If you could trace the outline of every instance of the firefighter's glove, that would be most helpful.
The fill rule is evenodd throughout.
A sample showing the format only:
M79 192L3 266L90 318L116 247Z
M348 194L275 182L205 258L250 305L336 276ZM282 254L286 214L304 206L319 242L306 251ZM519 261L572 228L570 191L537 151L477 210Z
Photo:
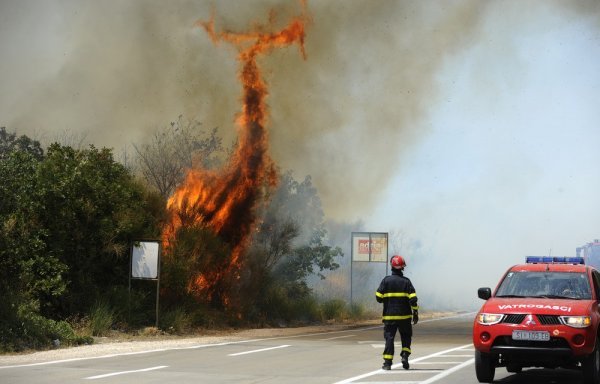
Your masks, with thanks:
M416 325L417 324L419 320L418 312L419 311L415 310L412 315L413 323L414 324Z

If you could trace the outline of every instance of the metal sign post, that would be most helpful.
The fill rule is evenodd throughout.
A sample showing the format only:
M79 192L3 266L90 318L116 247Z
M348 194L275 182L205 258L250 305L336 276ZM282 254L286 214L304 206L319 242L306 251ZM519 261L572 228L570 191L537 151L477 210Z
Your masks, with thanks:
M156 326L158 329L159 319L159 299L160 277L160 255L161 245L160 241L137 241L132 244L129 280L129 311L131 311L131 279L152 280L157 281L156 296Z

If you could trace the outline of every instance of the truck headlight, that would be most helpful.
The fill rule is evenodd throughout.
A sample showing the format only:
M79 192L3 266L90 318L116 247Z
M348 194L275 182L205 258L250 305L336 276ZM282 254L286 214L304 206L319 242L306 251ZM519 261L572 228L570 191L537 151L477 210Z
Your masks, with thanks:
M591 325L591 317L589 316L561 316L560 319L563 324L571 327L578 328L585 328Z
M477 319L478 323L484 325L492 325L501 322L505 315L501 314L481 313L479 313Z

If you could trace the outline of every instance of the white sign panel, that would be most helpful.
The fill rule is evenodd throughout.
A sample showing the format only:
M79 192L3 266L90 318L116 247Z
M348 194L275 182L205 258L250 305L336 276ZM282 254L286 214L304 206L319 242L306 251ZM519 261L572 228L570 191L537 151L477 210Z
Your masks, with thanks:
M158 279L159 247L159 242L140 242L135 244L132 249L131 270L131 278L150 279Z

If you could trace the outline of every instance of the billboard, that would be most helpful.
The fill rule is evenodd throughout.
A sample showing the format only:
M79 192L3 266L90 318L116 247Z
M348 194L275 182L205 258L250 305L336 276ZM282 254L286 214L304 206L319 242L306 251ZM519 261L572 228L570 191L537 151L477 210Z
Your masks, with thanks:
M157 242L140 241L135 243L132 248L131 267L131 277L138 279L158 279L159 255L159 243Z
M352 261L375 262L387 262L388 254L388 233L368 232L352 232L351 236L352 238Z

